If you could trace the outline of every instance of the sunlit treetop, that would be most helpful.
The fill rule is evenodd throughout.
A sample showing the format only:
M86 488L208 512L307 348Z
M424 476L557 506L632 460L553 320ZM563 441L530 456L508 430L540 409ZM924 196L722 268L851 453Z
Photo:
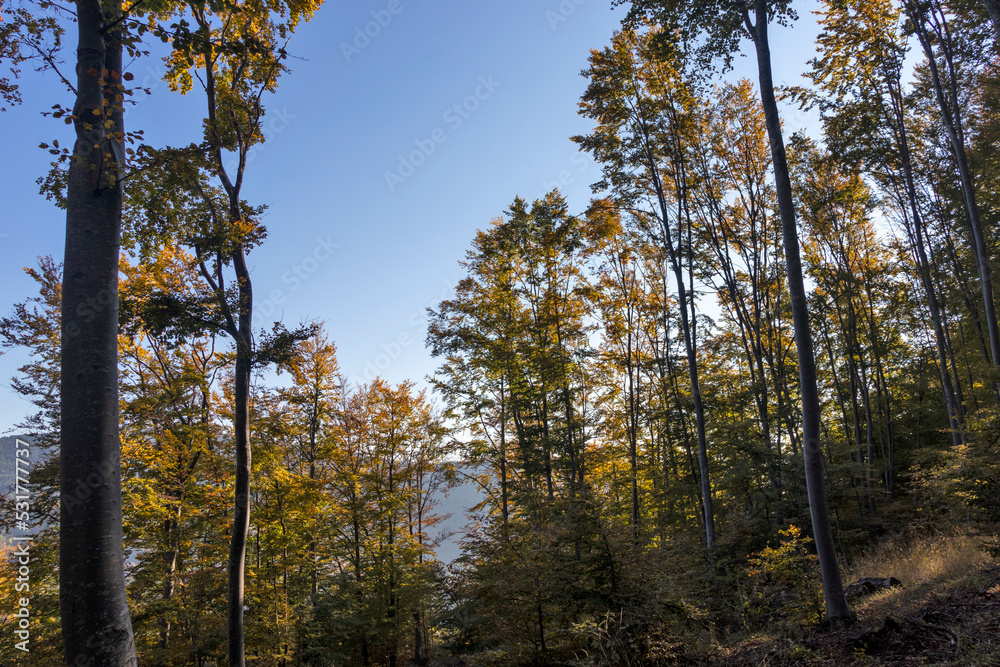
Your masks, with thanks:
M785 26L797 19L797 14L791 6L793 0L635 0L627 3L631 5L626 22L637 25L648 20L665 27L659 38L664 45L680 49L692 56L703 70L716 71L721 61L721 72L731 69L733 56L739 51L741 39L753 37L750 31L760 25L759 17L766 12L767 22ZM627 0L612 0L613 5L625 4Z
M54 65L62 45L63 28L56 17L53 3L43 1L31 9L22 2L0 0L0 68L6 71L0 77L0 111L5 111L8 105L20 104L21 99L18 81L21 74L21 66L30 61L36 61L41 67Z

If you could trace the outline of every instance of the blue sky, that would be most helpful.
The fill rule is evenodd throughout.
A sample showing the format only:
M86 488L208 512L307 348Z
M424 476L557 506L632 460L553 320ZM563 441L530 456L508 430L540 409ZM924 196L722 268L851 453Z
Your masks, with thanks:
M364 380L378 373L393 383L414 378L420 385L436 364L424 348L425 309L448 297L462 273L458 265L478 228L484 228L519 195L530 200L558 186L578 213L585 208L600 169L567 139L591 128L575 111L587 82L581 75L591 48L605 47L624 15L623 8L611 9L607 0L511 0L505 3L434 3L417 0L371 0L327 4L297 32L288 49L298 57L267 103L266 141L250 158L244 195L254 204L268 204L268 241L250 255L257 310L254 324L266 328L277 317L289 324L321 319L338 347L341 368L349 377ZM0 115L4 136L0 173L6 186L0 217L0 310L35 294L35 285L21 270L42 255L63 256L64 214L38 194L35 179L47 172L48 154L37 146L42 141L72 145L70 127L39 115L57 102L71 107L72 101L53 76L26 72L21 79L24 104ZM128 65L137 82L154 90L126 113L128 130L144 129L148 143L182 145L200 138L202 111L197 93L182 98L159 80L162 64L155 58ZM771 29L775 82L795 84L814 48L813 2L803 2L800 21L792 30ZM32 407L10 389L9 378L26 356L13 352L0 357L0 432L8 432ZM755 60L742 57L731 75L756 79ZM801 129L810 117L786 108L786 130Z
M294 37L288 49L298 57L268 103L267 140L251 157L245 194L251 202L268 204L269 240L251 254L259 327L278 317L290 324L303 320L322 319L338 348L342 368L351 378L368 379L376 372L394 382L425 377L435 366L423 346L425 309L438 303L462 275L458 265L477 228L483 228L519 195L530 200L558 185L576 212L584 209L600 169L567 138L589 130L589 122L577 116L576 104L587 83L578 73L586 66L589 49L606 45L625 12L603 0L516 0L505 3L433 3L416 0L378 0L327 4ZM56 138L71 146L70 127L39 115L55 103L72 104L53 76L28 72L21 77L25 103L0 116L6 129L1 170L7 188L0 223L0 309L32 295L34 286L21 270L41 255L62 256L64 214L38 195L35 179L46 171L49 156L37 144ZM143 129L150 144L183 144L198 138L202 112L197 94L181 97L159 81L160 61L153 58L128 65L138 81L154 90L127 113L127 129ZM813 20L807 11L793 31L774 31L775 80L793 83L812 54ZM9 429L29 408L9 390L9 377L23 357L13 353L0 358L0 431ZM753 59L742 58L734 74L756 78ZM797 129L804 120L790 109L786 125Z

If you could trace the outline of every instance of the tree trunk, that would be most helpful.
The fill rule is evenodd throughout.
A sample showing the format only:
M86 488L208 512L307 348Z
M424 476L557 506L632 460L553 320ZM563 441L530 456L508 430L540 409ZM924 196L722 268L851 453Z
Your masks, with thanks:
M506 418L505 384L502 377L500 388L500 414L499 418L500 424L500 462L501 484L501 506L504 531L505 537L507 533L509 513L508 504L507 454L506 435Z
M924 243L924 230L922 217L919 210L905 123L902 114L902 96L895 83L891 89L894 94L893 105L896 130L895 134L902 165L907 200L910 209L913 228L911 244L917 261L918 271L927 300L929 312L934 332L939 367L942 378L942 389L952 433L953 445L959 446L959 430L964 422L961 402L957 400L948 368L948 356L942 318L935 288L932 281L930 264Z
M853 614L846 601L837 559L825 492L824 467L820 442L820 409L815 362L809 325L808 312L790 178L778 110L774 94L767 29L767 0L754 0L756 26L750 25L749 14L743 14L756 48L761 98L772 156L776 191L782 228L793 324L798 355L802 409L802 429L805 476L814 536L822 578L827 620L835 622L850 618Z
M948 84L950 100L946 98L932 43L923 20L925 16L910 2L906 2L906 10L927 58L932 83L938 105L942 115L943 125L949 140L959 173L963 198L968 216L979 273L986 326L989 338L990 359L994 369L1000 369L1000 326L997 319L993 290L989 251L982 224L973 179L964 143L964 132L956 89L957 85L953 70ZM947 39L939 39L946 52L947 64L952 65L947 49L951 48ZM1000 402L1000 388L994 383L994 388L998 402ZM950 34L944 29L946 38L950 38Z
M177 520L168 518L164 523L164 545L167 549L164 555L164 584L162 598L166 603L172 599L174 590L176 568L178 553L176 532L178 527ZM170 619L163 615L160 621L161 631L158 645L160 649L165 651L168 647L171 628ZM174 514L179 517L181 507L179 502Z
M230 667L245 667L244 629L244 582L247 541L249 530L251 457L249 419L249 394L251 375L251 361L248 341L240 341L237 345L237 355L235 367L234 414L235 474L234 505L234 520L228 560L228 601L227 634L228 658Z
M66 664L136 666L135 645L126 597L123 550L117 359L118 308L118 268L122 205L122 189L117 175L124 159L122 148L123 112L114 96L120 92L122 53L121 37L115 28L105 32L106 19L115 20L117 14L102 15L101 3L91 0L78 0L77 98L74 109L76 139L67 188L67 216L61 320L61 389L60 541L59 572L61 624Z
M989 14L992 23L997 34L998 39L1000 39L1000 0L983 0L983 3Z
M706 546L710 551L714 546L715 536L714 513L707 453L707 441L704 417L704 410L700 388L694 325L689 315L689 310L694 314L693 297L689 298L680 260L681 244L680 232L678 232L678 243L675 247L670 229L666 199L656 162L649 146L649 129L643 124L642 129L647 148L648 165L655 189L660 210L660 221L664 236L663 241L675 278L680 314L682 336L684 342L695 415L698 446L698 457L706 539Z
M253 347L252 336L252 285L246 265L243 246L239 245L233 250L231 257L237 279L238 291L236 330L231 332L236 344L236 354L234 378L234 415L233 419L235 458L234 519L227 570L228 580L227 644L230 667L245 667L244 626L244 586L246 551L250 519L250 492L251 456L249 410ZM238 221L238 192L231 191L231 220Z
M628 408L627 412L628 422L627 428L629 444L631 495L631 528L633 547L638 544L640 514L639 509L637 445L637 423L631 336L631 328L627 337L627 351L625 356L627 373L627 394Z

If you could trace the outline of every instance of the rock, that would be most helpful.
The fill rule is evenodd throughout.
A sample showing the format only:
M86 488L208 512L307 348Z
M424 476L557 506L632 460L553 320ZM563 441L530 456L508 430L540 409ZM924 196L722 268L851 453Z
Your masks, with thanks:
M859 597L873 593L879 590L886 590L901 585L900 581L894 577L878 578L864 577L848 585L845 589L845 595L849 598Z
M928 623L921 619L906 619L898 620L888 617L879 629L867 632L858 637L853 644L855 649L864 651L868 655L890 654L926 656L930 653L945 653L957 650L959 643L958 635L949 628Z

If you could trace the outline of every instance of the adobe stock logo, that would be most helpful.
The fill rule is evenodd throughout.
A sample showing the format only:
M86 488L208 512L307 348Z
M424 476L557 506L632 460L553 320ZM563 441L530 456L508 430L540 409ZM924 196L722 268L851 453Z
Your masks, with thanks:
M421 342L422 334L426 332L428 321L428 306L413 310L407 319L407 324L393 337L387 341L383 340L379 345L379 352L365 360L361 375L351 374L348 380L357 387L371 382L400 358L411 345ZM451 280L445 280L438 298L431 303L431 307L436 307L441 300L453 297L458 282Z
M297 290L319 270L320 266L331 258L340 245L332 240L332 234L325 237L317 237L315 246L298 261L291 265L282 275L282 283L288 287L272 290L267 299L257 304L256 308L258 313L265 317L269 317L274 312L276 308L285 304L289 294Z
M339 46L347 63L351 62L353 58L367 48L392 22L395 16L399 15L405 8L401 0L390 0L383 9L370 11L372 19L363 25L355 27L352 41L341 41Z
M562 0L555 10L550 9L545 11L545 17L552 31L556 31L559 25L567 21L571 15L575 13L578 7L586 2L586 0Z
M407 179L436 152L439 145L447 141L449 132L443 127L437 127L425 137L414 140L415 149L406 154L399 154L397 167L394 171L386 170L383 175L391 193ZM478 84L471 94L446 109L441 116L442 120L453 131L458 130L471 116L502 84L494 79L492 74L478 77Z

